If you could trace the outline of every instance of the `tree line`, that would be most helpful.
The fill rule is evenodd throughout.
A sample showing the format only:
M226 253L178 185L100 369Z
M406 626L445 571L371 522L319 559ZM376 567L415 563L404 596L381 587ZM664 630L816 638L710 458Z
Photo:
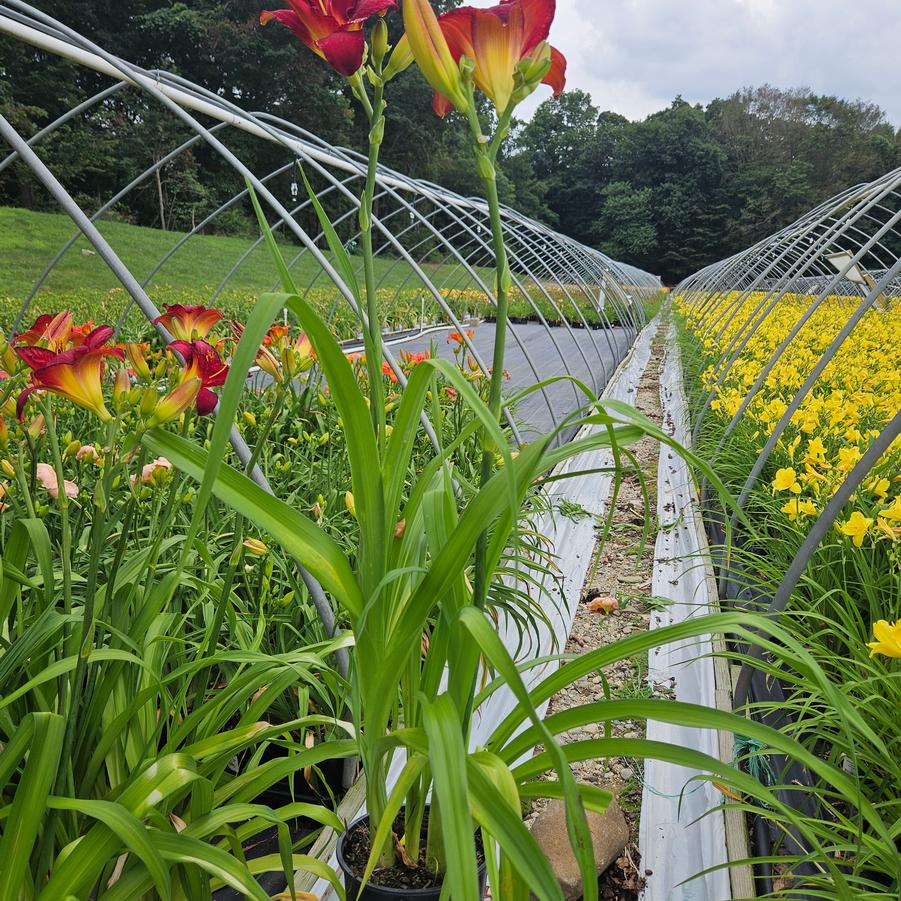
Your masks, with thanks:
M637 122L600 108L587 93L575 89L542 104L528 123L518 123L501 169L500 190L504 201L581 241L662 276L669 283L758 240L849 185L872 179L901 164L901 139L877 105L765 86L746 89L702 107L676 98L668 108ZM358 148L365 141L365 124L356 113L343 79L298 46L286 29L257 25L261 7L279 5L277 0L193 0L190 4L168 0L48 0L41 8L117 55L150 69L165 68L249 110L273 112L333 144ZM170 115L131 91L111 96L89 116L73 120L40 145L41 155L87 210L95 207L192 135ZM436 182L465 194L476 193L467 125L454 114L442 121L431 112L430 89L414 69L392 86L383 162L405 173ZM27 136L111 82L101 76L4 37L0 41L0 112ZM138 224L184 230L242 188L233 170L199 142L130 194L113 214ZM52 203L24 166L13 166L0 174L0 204L51 210ZM269 172L285 161L279 148L229 131L228 143L257 172ZM246 212L235 210L217 220L216 230L242 232L254 228ZM459 5L462 0L440 0L439 10ZM392 31L399 32L398 16L390 14Z

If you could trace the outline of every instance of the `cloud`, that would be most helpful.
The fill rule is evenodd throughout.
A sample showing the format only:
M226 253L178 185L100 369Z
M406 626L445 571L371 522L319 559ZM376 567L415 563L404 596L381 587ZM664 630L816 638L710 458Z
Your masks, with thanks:
M901 37L901 4L895 0L802 0L557 0L557 18L550 39L569 59L569 87L589 90L600 109L611 109L636 119L667 106L678 93L691 102L705 103L730 94L742 87L767 83L781 87L809 87L816 93L877 102L895 126L901 126L901 81L892 75ZM548 95L545 88L520 110L526 117Z

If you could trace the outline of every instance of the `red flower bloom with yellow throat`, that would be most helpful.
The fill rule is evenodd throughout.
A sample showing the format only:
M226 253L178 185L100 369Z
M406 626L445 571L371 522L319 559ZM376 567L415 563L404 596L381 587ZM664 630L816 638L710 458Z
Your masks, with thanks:
M265 24L274 19L291 30L308 48L325 60L340 74L346 77L354 75L363 65L365 42L363 27L364 22L374 15L383 15L387 10L397 8L397 0L286 0L291 9L263 11L260 17L261 24Z
M188 342L179 340L171 343L168 347L179 354L185 362L181 380L182 384L191 379L199 380L200 388L197 394L196 407L198 414L202 416L209 415L215 409L218 399L215 393L210 388L224 385L228 374L228 365L223 362L215 349L207 341L199 340Z
M546 43L556 11L556 0L503 0L496 6L488 8L460 7L436 18L444 44L435 29L435 17L428 0L405 0L405 19L408 37L416 60L428 81L435 90L434 108L441 117L460 105L456 74L448 66L447 51L456 67L464 56L475 62L474 80L477 88L493 102L499 113L505 112L514 100L521 101L541 83L551 86L556 97L564 90L566 78L566 60L560 52ZM518 70L522 79L522 96L516 96Z
M14 336L14 343L20 345L43 347L60 353L70 345L74 326L71 312L64 311L56 314L44 314L38 317L30 328L25 331Z
M28 398L36 391L45 390L67 398L79 406L95 413L103 422L113 419L105 405L102 388L105 365L104 358L108 356L124 359L122 349L104 346L115 331L110 326L100 326L89 333L78 346L60 352L44 347L34 346L16 347L16 353L32 371L30 384L19 396L17 403L17 416L21 421Z

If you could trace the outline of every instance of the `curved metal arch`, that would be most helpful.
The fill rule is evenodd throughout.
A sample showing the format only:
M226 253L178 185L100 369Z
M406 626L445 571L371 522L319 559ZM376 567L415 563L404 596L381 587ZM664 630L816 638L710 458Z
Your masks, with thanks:
M93 221L159 169L200 142L248 183L277 217L274 226L286 230L302 246L291 266L308 254L320 271L306 291L323 275L365 328L366 315L323 251L323 235L311 235L296 221L309 200L290 210L268 186L299 159L325 183L318 196L335 195L347 208L340 221L353 215L360 201L348 188L365 174L367 160L355 151L331 145L294 124L264 112L246 112L233 103L181 77L161 70L145 70L111 55L75 31L20 0L0 1L0 31L112 78L115 83L73 107L29 139L33 144L76 116L86 114L109 97L129 86L172 116L191 136L125 186L94 213ZM487 238L487 208L483 200L464 197L433 184L413 180L384 166L377 173L378 196L390 206L383 216L374 216L373 223L382 239L378 252L395 258L390 268L402 265L410 270L395 291L396 299L410 279L430 294L448 321L464 334L468 351L483 371L488 371L441 291L423 269L418 255L441 251L450 268L443 281L465 280L493 303L495 297L480 268L493 264L493 251ZM538 299L550 301L571 336L590 373L595 371L548 287L557 286L585 327L600 362L604 381L608 375L603 354L585 316L585 303L609 328L610 322L600 298L608 301L622 324L634 335L643 322L643 310L630 302L630 291L644 298L660 288L659 280L635 268L615 261L509 209L503 209L503 223L509 239L516 286L535 313L568 374L573 375L553 330L541 312ZM227 125L279 146L291 155L292 162L259 178L219 134ZM246 189L220 205L165 252L140 285L133 279L123 281L130 297L123 317L134 302L147 314L149 299L144 290L180 249L220 215L247 197ZM67 243L38 280L16 321L20 320L45 279L74 243L77 235ZM258 244L256 240L241 254L215 290L218 296ZM510 339L518 344L537 382L542 374L514 329ZM387 346L384 357L404 384L403 375ZM613 346L608 327L604 335L613 360L619 360L620 348ZM559 424L558 412L544 393L553 421ZM218 123L208 128L198 116L208 116ZM19 151L15 150L0 166L7 166ZM509 420L517 440L516 424Z

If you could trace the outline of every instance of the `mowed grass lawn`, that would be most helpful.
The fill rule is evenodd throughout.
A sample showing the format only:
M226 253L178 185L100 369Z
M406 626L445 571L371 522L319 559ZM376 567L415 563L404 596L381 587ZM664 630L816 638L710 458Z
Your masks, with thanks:
M0 298L23 298L30 290L35 280L75 231L72 221L66 215L34 212L18 208L0 207ZM196 235L184 244L154 277L151 285L166 286L177 291L196 291L211 294L252 243L252 238ZM139 281L143 281L184 234L102 220L97 227ZM63 295L87 290L106 292L121 285L100 257L91 252L91 245L82 236L48 277L42 290ZM244 262L228 283L229 292L256 294L272 289L276 281L275 269L267 250L261 244ZM376 274L383 288L417 289L422 284L406 263L378 258ZM315 280L323 286L329 283L310 254L306 254L292 269L298 288L304 289ZM452 274L453 267L427 264L422 267L439 285ZM290 262L301 249L298 245L285 243L282 253Z

